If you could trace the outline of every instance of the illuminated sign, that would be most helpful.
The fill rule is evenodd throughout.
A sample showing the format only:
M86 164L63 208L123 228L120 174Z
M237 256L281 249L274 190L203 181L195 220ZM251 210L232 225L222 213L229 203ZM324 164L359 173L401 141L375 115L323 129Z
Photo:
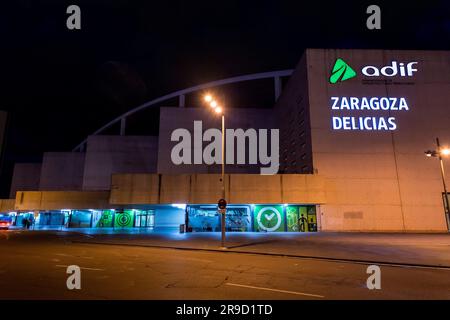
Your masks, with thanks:
M333 129L338 130L342 129L345 130L394 130L398 127L395 122L395 117L390 117L386 118L382 117L332 117Z
M284 227L283 220L284 222L283 210L281 206L256 206L254 211L255 217L254 222L255 220L255 229L258 230L266 231L270 232L275 231L284 231Z
M361 71L364 76L371 77L377 77L381 76L390 77L398 76L403 77L412 77L417 70L414 66L418 64L418 62L411 62L407 63L392 61L390 65L379 67L370 65L362 67ZM332 69L330 78L329 79L330 83L334 84L339 81L341 82L352 78L356 76L356 73L352 67L342 59L338 58L335 63Z
M408 103L404 97L396 98L398 97L330 97L330 104L331 110L347 110L351 112L356 112L365 110L378 112L379 111L408 111L409 109ZM341 115L337 116L332 116L332 128L335 130L363 130L386 131L397 130L396 118L390 114L388 117L366 116L345 116Z
M364 97L360 98L356 97L331 97L332 104L331 109L336 110L401 110L409 110L409 108L405 98L385 97L380 98L378 97Z
M392 131L398 128L395 115L395 111L409 111L409 106L405 97L360 97L332 96L330 99L330 107L332 111L331 124L333 130L358 130L381 131ZM409 63L400 62L393 60L389 65L383 66L378 66L368 65L362 67L361 72L365 77L393 77L397 76L404 77L412 77L417 70L416 65L419 63L414 61ZM329 80L333 84L347 80L356 77L356 73L349 64L339 57L333 66ZM372 113L381 113L387 111L386 116L379 116ZM368 111L363 114L359 111Z
M356 72L343 60L339 58L336 61L332 70L332 73L330 77L330 83L335 83L339 81L344 81L348 79L352 78L356 76Z
M115 226L125 228L129 227L133 227L133 223L134 213L132 210L123 210L125 211L116 213L115 218Z
M407 76L410 77L414 75L412 74L418 70L412 67L418 62L411 62L406 64L406 70L404 63L399 63L395 61L392 61L391 65L383 67L380 69L374 66L366 66L362 69L362 73L366 76L371 77L383 75L383 76L392 77L398 75L398 74L403 77Z

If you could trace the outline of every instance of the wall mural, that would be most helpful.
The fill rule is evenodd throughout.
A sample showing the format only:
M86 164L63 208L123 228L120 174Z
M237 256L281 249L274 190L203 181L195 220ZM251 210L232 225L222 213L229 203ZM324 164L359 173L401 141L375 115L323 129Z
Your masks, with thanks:
M125 210L122 212L116 212L115 217L115 227L120 228L128 228L133 227L134 217L134 212L131 210Z

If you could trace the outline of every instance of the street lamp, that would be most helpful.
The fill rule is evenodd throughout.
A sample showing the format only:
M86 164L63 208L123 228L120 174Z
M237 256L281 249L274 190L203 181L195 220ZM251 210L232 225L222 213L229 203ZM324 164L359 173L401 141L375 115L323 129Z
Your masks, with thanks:
M431 150L425 151L426 156L429 157L438 157L438 158L440 162L441 176L443 184L444 192L444 212L446 220L447 226L447 230L450 230L450 216L449 218L450 210L450 204L446 185L445 178L444 166L442 156L446 156L450 155L450 150L449 148L441 147L439 140L439 138L436 138L436 142L437 148L436 150Z
M225 125L224 110L213 97L213 96L207 93L204 97L204 101L207 102L216 114L221 114L222 125L221 144L221 150L222 148L221 157L221 177L222 187L221 185L222 191L222 199L225 199L225 182L224 178L225 164ZM226 231L225 224L226 220L225 217L226 213L226 209L222 209L221 216L221 247L225 250L225 242L226 234L225 236Z

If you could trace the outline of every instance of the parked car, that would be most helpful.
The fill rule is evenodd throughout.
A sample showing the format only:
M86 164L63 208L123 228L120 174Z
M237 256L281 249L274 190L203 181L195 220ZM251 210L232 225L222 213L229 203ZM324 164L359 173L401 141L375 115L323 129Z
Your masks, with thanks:
M5 221L0 221L0 229L7 230L8 230L11 224L11 222Z
M8 228L12 225L12 221L10 217L0 217L0 231L1 229L5 230L10 229Z

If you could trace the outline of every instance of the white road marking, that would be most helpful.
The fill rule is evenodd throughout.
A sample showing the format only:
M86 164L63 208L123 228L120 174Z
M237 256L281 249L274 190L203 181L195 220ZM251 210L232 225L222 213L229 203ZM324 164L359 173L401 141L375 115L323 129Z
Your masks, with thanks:
M61 253L55 253L55 255L60 256L72 256L72 255Z
M81 267L79 268L83 270L99 271L104 271L104 269L95 268ZM66 268L70 266L68 265L56 265L56 267L61 267Z
M174 256L170 258L175 259L180 259L184 261L194 261L208 263L212 263L213 261L211 260L195 258L179 256Z
M252 286L239 284L231 283L225 283L226 285L240 287L253 289L269 291L284 293L298 295L314 297L319 298L324 298L324 296L320 295L306 293L291 291L285 290L281 290L269 288Z
M62 253L55 253L56 256L72 257L76 256L74 255L66 254ZM94 257L84 256L78 256L79 258L90 259L94 259Z

